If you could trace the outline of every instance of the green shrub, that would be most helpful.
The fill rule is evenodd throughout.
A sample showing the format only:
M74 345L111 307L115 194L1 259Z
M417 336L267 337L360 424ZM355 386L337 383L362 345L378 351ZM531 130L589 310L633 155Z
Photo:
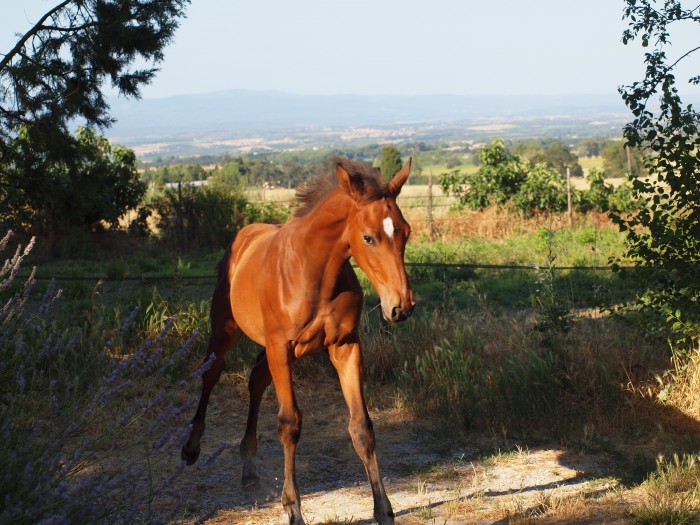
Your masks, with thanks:
M516 193L511 197L515 207L526 215L530 215L539 212L559 212L567 209L567 189L559 173L544 163L538 163L527 171L524 181L520 185Z
M247 211L247 215L246 219L247 223L260 223L281 224L287 221L290 215L290 211L288 207L272 202L265 202L255 204L249 203L246 210Z
M159 239L171 248L183 250L206 249L219 249L228 245L237 232L247 223L248 201L239 191L220 186L196 188L189 185L183 185L180 191L169 189L161 196L155 199L151 205L156 213L156 223Z
M507 153L503 139L495 139L490 145L483 148L479 151L480 167L475 173L462 174L458 169L441 176L440 181L440 186L446 193L458 196L461 204L466 205L474 209L482 209L492 205L503 205L510 201L519 190L526 177L528 163L521 160L520 156Z
M254 222L281 223L287 220L289 213L288 208L272 203L252 204L239 190L219 184L197 188L189 185L183 185L180 190L168 189L160 196L153 199L151 206L155 212L159 239L170 248L187 251L197 249L218 250L228 245L243 226Z
M174 322L169 320L159 333L144 340L134 337L133 326L139 312L135 309L115 331L108 322L108 316L98 310L85 322L76 326L54 319L54 310L62 295L55 285L49 286L39 304L30 304L35 282L32 275L22 286L15 282L20 267L31 248L31 243L25 250L18 249L0 270L0 376L0 462L3 466L0 476L0 523L24 524L47 523L139 523L166 522L168 517L154 510L153 500L162 497L172 502L182 501L182 496L173 491L172 482L181 471L171 471L161 477L153 477L153 469L173 462L187 431L182 415L194 405L195 398L183 401L181 391L194 389L190 383L199 383L201 375L213 360L209 359L192 375L185 373L182 364L199 337L195 331L180 345L165 346ZM0 252L5 249L10 238L10 233L0 241ZM177 390L163 388L177 380ZM179 506L170 504L171 513L177 513Z

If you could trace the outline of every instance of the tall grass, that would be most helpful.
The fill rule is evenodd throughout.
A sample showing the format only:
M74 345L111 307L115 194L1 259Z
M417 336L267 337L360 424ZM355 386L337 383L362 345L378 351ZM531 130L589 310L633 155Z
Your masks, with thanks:
M525 217L505 208L495 206L480 210L436 208L433 212L433 222L436 238L443 241L452 241L467 237L473 237L493 239L506 239L529 233L535 232L543 227L550 226L554 224L563 225L569 224L566 213L546 213ZM575 229L584 228L613 229L611 224L606 214L597 212L574 213L573 224ZM405 215L414 232L418 236L427 235L429 226L427 207L416 207L405 209Z
M674 454L670 460L657 459L657 468L648 478L645 483L646 493L645 500L632 513L636 523L640 525L657 525L661 524L676 525L691 525L700 523L700 464L697 456Z
M564 274L554 268L558 264L594 264L601 255L589 254L573 245L614 246L596 230L583 228L574 231L541 229L523 240L530 245L529 256L538 257L538 271L518 271L518 282L510 286L511 275L490 279L478 270L462 269L459 278L442 268L410 268L412 282L422 303L407 325L395 327L391 336L383 335L370 318L365 336L366 361L369 383L383 384L394 390L394 397L413 411L449 421L452 429L458 421L463 429L474 428L493 433L590 442L603 436L620 436L634 428L637 435L662 434L668 446L647 448L647 456L673 449L686 434L698 430L693 421L700 365L694 353L682 360L664 344L649 338L637 325L594 308L604 300L602 289L615 278L611 276ZM406 253L409 260L423 257L457 263L484 253L477 238L459 243L414 244ZM500 257L508 257L508 245L521 241L514 239L502 243ZM523 292L530 306L523 309ZM643 437L635 443L645 449ZM498 292L505 287L510 298Z
M397 328L391 337L381 337L372 325L365 334L366 361L369 383L389 385L402 404L423 415L438 416L455 428L474 428L500 435L504 430L513 435L539 436L550 439L583 437L584 432L618 432L632 416L630 411L635 399L625 386L639 367L653 370L663 366L665 356L659 354L632 329L611 318L581 318L566 333L555 330L541 331L536 315L505 315L494 312L484 305L481 311L451 315L439 312L409 320L406 326Z

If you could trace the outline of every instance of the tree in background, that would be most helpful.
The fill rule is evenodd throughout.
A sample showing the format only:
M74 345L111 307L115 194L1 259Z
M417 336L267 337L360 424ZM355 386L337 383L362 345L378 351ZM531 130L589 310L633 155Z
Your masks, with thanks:
M120 218L128 211L136 208L145 194L146 186L140 179L136 166L136 158L133 151L123 146L112 146L106 138L98 135L88 128L79 128L75 137L74 157L69 165L59 162L47 162L42 151L37 151L23 128L10 146L18 155L18 161L2 170L4 189L9 187L12 191L0 191L0 222L3 226L35 231L51 239L73 228L89 229L103 221L112 227L117 227Z
M495 139L492 143L480 150L480 167L475 173L463 173L458 169L441 176L440 185L446 193L456 195L462 204L476 210L495 205L511 207L524 215L531 215L539 213L560 212L567 210L567 188L564 179L558 171L547 162L542 161L533 165L526 159L521 158L519 154L508 152L502 139ZM572 190L572 205L583 212L612 210L629 211L635 203L629 194L629 186L623 185L618 188L606 185L604 181L605 175L603 171L592 170L589 181L592 187L587 191ZM534 143L523 143L523 146L516 146L517 150L528 154L536 154L538 150ZM541 158L537 154L531 158ZM544 154L544 149L540 147L540 151Z
M546 162L544 147L539 141L518 141L511 148L512 152L533 165L542 162Z
M151 82L163 57L163 49L172 39L188 0L64 0L54 6L34 24L0 60L0 201L3 205L3 220L11 219L29 226L36 220L53 223L59 207L65 206L71 222L91 223L93 218L100 217L114 224L113 212L122 206L114 204L122 198L128 200L141 191L134 185L123 195L108 190L99 175L109 163L124 166L123 175L108 175L130 179L131 159L125 150L114 148L111 152L102 139L87 131L73 135L69 128L77 122L92 127L103 128L110 125L109 106L101 90L107 82L123 96L138 97L141 86ZM91 197L98 197L91 210L87 210L85 201ZM86 188L102 188L99 196Z
M457 169L440 177L440 185L445 193L451 193L459 197L461 203L475 209L479 209L494 205L503 205L510 201L519 190L526 177L526 173L529 163L521 159L519 155L508 153L503 139L496 139L479 151L480 166L477 172L464 174Z
M631 172L628 164L627 149L624 142L620 141L611 141L600 151L603 158L603 167L607 176L613 178L621 178L626 177L628 173L638 177L645 173L644 163L642 154L639 148L630 148L629 152L630 156Z
M145 170L142 175L142 180L147 184L153 183L157 187L161 187L168 183L178 183L176 182L188 183L196 181L202 181L207 179L208 173L200 164L178 164L180 165L166 166Z
M588 139L580 142L577 147L579 156L586 157L599 157L605 147L609 141L606 139Z
M392 145L382 147L380 169L385 180L390 180L402 167L401 155L398 149Z
M534 165L541 163L545 163L550 167L556 170L562 178L566 178L566 170L569 168L571 176L583 176L583 171L579 163L578 157L559 141L554 141L544 147L540 142L529 141L523 141L515 144L513 148L513 152Z
M562 178L566 177L568 167L571 176L582 177L584 172L578 161L578 157L571 152L568 147L558 141L554 141L544 149L545 161L550 167L554 169L560 174Z
M296 158L289 158L282 161L281 170L283 174L283 185L289 188L294 188L315 175L321 168L321 164L316 162L304 162Z
M665 0L660 6L654 0L627 0L624 14L630 24L623 36L624 44L638 39L648 50L645 56L646 73L644 79L619 89L635 119L624 128L624 135L629 145L651 153L644 158L650 177L633 179L633 196L640 201L640 211L630 216L611 214L613 218L627 234L627 256L636 261L637 269L632 275L644 283L646 291L638 296L636 305L648 312L679 341L695 344L700 336L700 183L697 178L700 171L700 144L699 113L690 105L684 105L676 87L675 66L699 48L683 51L671 58L667 55L671 42L670 32L679 22L700 23L700 15L694 1L688 8L681 0ZM700 76L695 76L688 81L696 86L700 81ZM658 100L658 110L653 103Z

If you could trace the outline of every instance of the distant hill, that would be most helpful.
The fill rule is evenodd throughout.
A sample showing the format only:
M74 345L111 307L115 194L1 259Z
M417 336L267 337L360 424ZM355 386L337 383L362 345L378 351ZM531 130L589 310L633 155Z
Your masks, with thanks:
M456 124L460 122L473 122L479 119L567 116L594 120L604 116L625 114L626 110L618 95L514 96L463 96L455 95L387 96L339 95L326 96L235 90L202 94L183 95L165 98L134 100L115 99L111 101L113 115L118 121L108 133L113 140L131 143L144 141L165 140L182 135L208 135L224 133L267 132L272 130L332 127L389 126L438 123L443 124Z

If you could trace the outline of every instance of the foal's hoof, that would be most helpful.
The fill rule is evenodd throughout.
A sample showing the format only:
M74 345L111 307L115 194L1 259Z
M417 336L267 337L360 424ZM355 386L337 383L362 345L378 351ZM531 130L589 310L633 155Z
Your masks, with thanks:
M187 465L191 465L196 462L200 454L200 446L192 447L189 442L182 446L181 458L185 461Z
M241 481L244 488L257 488L260 484L260 477L254 467L251 469L244 465Z
M394 525L395 523L393 510L389 509L388 511L379 511L375 510L374 515L376 522L380 525Z

